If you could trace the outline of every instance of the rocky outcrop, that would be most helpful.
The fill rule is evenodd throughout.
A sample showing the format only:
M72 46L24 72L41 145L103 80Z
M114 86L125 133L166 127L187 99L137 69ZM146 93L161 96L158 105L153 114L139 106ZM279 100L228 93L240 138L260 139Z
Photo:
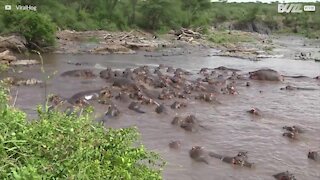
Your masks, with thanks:
M0 51L3 50L7 49L15 51L23 51L27 50L26 45L27 44L26 40L23 36L17 35L10 35L12 36L2 37L0 35Z
M40 62L36 60L17 60L17 59L10 50L6 50L0 53L0 64L3 64L15 66L25 66L39 64Z

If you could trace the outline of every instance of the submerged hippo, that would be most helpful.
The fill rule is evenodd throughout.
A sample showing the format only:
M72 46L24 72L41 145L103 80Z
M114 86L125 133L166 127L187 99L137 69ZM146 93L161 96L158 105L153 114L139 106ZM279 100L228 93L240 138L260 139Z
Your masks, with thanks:
M131 102L128 107L129 109L139 113L146 113L139 108L141 108L139 102Z
M225 156L219 155L215 153L211 152L205 150L204 147L198 146L193 146L189 152L190 157L194 160L198 162L203 162L207 164L209 164L209 159L212 158L217 158L224 162L234 165L251 168L253 167L253 163L248 162L247 159L248 159L247 152L239 152L236 156L232 157Z
M247 161L248 159L247 152L240 151L237 155L232 157L230 156L224 156L211 152L209 153L210 157L212 157L217 158L226 163L239 166L244 167L252 168L254 165L254 163L251 163Z
M290 132L297 133L303 133L304 132L300 127L294 126L285 126L282 128Z
M216 69L214 70L228 71L233 71L234 72L239 71L241 70L231 68L223 67L225 66L221 66L213 69Z
M120 113L119 109L114 105L109 105L108 108L107 112L105 114L105 118L115 117L119 115Z
M129 93L123 92L119 92L119 94L115 96L115 99L120 101L126 103L130 101L130 96L129 98L130 94Z
M261 69L256 71L250 72L249 71L250 78L256 80L273 81L283 81L283 76L280 75L277 71L270 69Z
M284 137L287 137L291 139L296 140L297 138L297 133L293 132L286 132L282 134Z
M320 161L320 159L319 152L317 151L309 151L308 154L308 158L313 160L316 161Z
M111 91L108 89L104 89L100 91L99 92L98 102L101 104L108 105L112 105L114 104L111 99L112 96L113 98Z
M309 88L297 87L289 85L283 88L280 88L280 90L315 90L317 89L311 88Z
M247 113L257 116L261 116L261 114L262 114L260 109L256 108L253 108L249 110L248 109Z
M71 97L68 100L69 103L73 104L77 101L82 100L86 101L99 99L98 98L99 96L99 94L101 90L100 89L98 90L94 90L82 91L75 94Z
M180 125L182 123L183 119L180 117L176 117L178 116L174 117L171 123L173 125Z
M175 117L172 122L173 125L180 125L180 127L186 131L193 132L195 132L199 130L199 128L207 129L208 131L208 128L200 124L197 119L194 115L190 115L188 116L184 119L178 118L180 117Z
M181 142L179 141L172 141L169 143L169 147L172 149L180 149L181 145Z
M108 69L102 70L99 74L100 78L104 79L108 79L113 77L112 74L112 69L110 68L106 68Z
M278 180L296 180L296 179L293 174L289 173L288 171L284 172L283 172L273 175L274 178Z
M96 76L91 69L79 69L77 70L73 70L67 71L61 74L62 77L66 77L67 76L72 77L76 77L91 78L95 78Z
M199 95L195 97L195 99L204 101L210 103L222 104L216 99L216 98L213 93L203 93L199 94Z
M127 87L131 87L136 88L136 83L130 79L119 77L114 78L112 79L113 83L112 85L116 87L122 88Z
M166 113L167 113L167 110L164 104L161 104L157 106L155 110L155 112L159 114Z
M202 162L208 164L209 164L209 160L210 158L209 153L203 148L205 147L197 146L193 146L189 152L189 156L192 157L190 158L197 162Z
M179 109L185 107L187 107L187 104L175 101L170 107L172 108L170 109Z
M56 106L60 104L65 102L66 100L66 99L58 95L51 95L50 97L49 95L48 102L50 103L55 106Z

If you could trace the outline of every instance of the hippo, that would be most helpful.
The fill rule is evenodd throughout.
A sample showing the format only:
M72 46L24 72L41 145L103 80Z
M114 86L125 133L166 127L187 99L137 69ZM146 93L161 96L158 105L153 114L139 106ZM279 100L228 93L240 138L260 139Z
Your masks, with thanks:
M80 66L84 64L82 63L76 62L72 62L68 61L67 64L78 66Z
M108 99L113 97L111 90L107 88L103 88L99 93L100 93L99 96L100 99L104 99L108 98Z
M168 68L167 66L167 72L170 73L174 73L174 71L175 71L173 67L169 66Z
M110 68L106 68L108 69L102 70L99 74L100 78L105 79L106 79L112 78L112 69Z
M228 71L233 71L234 72L239 71L241 70L231 68L223 67L225 66L221 66L213 69L217 70Z
M158 67L156 68L155 68L153 73L156 74L162 73L161 72L159 67Z
M173 92L171 90L167 89L163 89L160 93L158 97L159 101L160 100L172 99L173 97Z
M112 79L113 83L112 86L118 87L120 88L131 87L135 88L137 87L135 82L129 79L120 77L117 77Z
M119 115L120 113L119 109L114 105L109 105L108 108L107 112L105 113L105 117L109 118L110 117L115 117Z
M83 108L81 107L73 106L69 106L64 110L64 114L67 116L76 115L78 117L80 117L81 116L83 112Z
M189 151L189 155L191 158L192 159L197 162L202 162L208 164L209 164L209 157L210 159L209 153L203 148L205 147L197 146L193 146Z
M137 102L131 102L128 107L129 109L139 113L146 113L140 109L140 104Z
M55 106L59 105L60 104L65 102L66 100L66 99L58 95L53 95L49 96L49 97L47 101L51 103Z
M298 75L296 76L282 76L285 77L297 79L310 78L308 76Z
M181 68L177 68L174 73L176 75L191 75L193 74L189 72L185 70L184 70Z
M296 179L293 174L292 174L287 171L286 172L282 172L274 175L272 176L277 180L296 180Z
M69 103L73 104L77 101L81 99L85 101L93 100L98 99L99 95L99 94L101 90L100 89L98 90L93 90L83 91L75 94L71 97L68 100Z
M235 95L239 94L235 88L236 87L232 84L234 83L230 84L228 84L226 88L227 89L225 89L227 94Z
M210 70L209 68L201 68L199 72L199 74L203 74L204 75L209 74Z
M157 68L162 69L164 69L166 66L163 64L159 64Z
M134 75L130 68L126 68L123 72L123 77L129 79L134 80Z
M179 141L172 141L169 143L169 147L172 149L177 149L175 150L180 149L181 145L181 142Z
M317 89L311 88L307 88L297 87L289 85L285 86L287 87L281 88L279 89L282 90L315 90Z
M179 109L185 107L187 107L187 104L175 101L170 107L172 108L170 109Z
M195 97L195 99L202 100L209 103L215 103L220 104L220 102L216 100L216 99L213 93L201 93L201 94Z
M114 71L112 75L114 76L112 77L123 77L123 72L121 71L115 70L117 71Z
M209 129L204 126L200 124L199 123L197 119L194 115L190 115L185 118L186 119L180 120L178 118L178 121L176 120L178 124L181 128L185 130L185 131L194 132L198 131L199 128L207 129Z
M119 92L119 94L115 96L115 99L120 101L126 103L130 101L129 94L130 93L124 92Z
M261 69L256 71L250 72L249 71L250 79L266 81L283 81L283 76L280 75L277 71L270 69Z
M303 133L304 132L300 127L294 126L285 126L282 128L290 132L297 133Z
M197 120L195 116L194 115L190 115L186 117L184 121L183 120L180 126L182 128L187 131L195 131L195 126L197 122Z
M182 121L181 117L176 117L178 116L174 117L171 123L173 125L180 125L181 124L183 120Z
M287 137L294 140L297 139L297 133L291 132L286 132L282 134L284 137Z
M236 156L232 157L228 156L224 156L211 152L209 154L210 157L213 157L219 159L224 162L230 164L239 166L244 167L252 168L254 165L254 163L251 163L247 161L248 158L247 153L249 152L246 152L240 151Z
M261 116L261 114L262 114L260 109L256 108L251 108L251 109L247 111L247 113L257 116Z
M62 77L75 77L90 78L95 78L96 76L91 69L80 69L76 70L73 70L67 71L61 74Z
M159 114L167 113L167 110L164 104L161 104L156 107L155 112Z
M316 161L320 161L320 159L319 152L317 151L309 151L308 154L308 158L313 160Z

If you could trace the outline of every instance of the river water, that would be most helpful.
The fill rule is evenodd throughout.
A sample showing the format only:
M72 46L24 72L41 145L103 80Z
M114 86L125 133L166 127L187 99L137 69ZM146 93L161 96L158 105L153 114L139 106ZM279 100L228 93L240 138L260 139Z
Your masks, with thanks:
M190 100L186 109L177 110L168 115L159 115L155 113L153 107L142 107L149 113L136 115L138 114L126 110L126 106L120 109L122 113L120 118L108 121L106 126L113 127L126 127L134 125L138 127L142 135L142 141L146 147L159 153L168 163L164 170L163 177L168 180L262 180L274 179L271 175L288 170L293 173L297 179L308 180L320 180L320 164L307 159L308 149L320 150L320 91L283 91L279 89L288 85L293 85L301 87L311 87L320 89L320 81L313 79L296 79L286 78L284 82L275 83L261 82L252 82L252 87L238 86L239 95L220 96L221 105L211 105ZM214 68L220 66L239 69L244 73L262 68L271 68L285 75L302 75L313 77L320 75L320 63L312 61L297 61L284 58L280 59L265 59L261 61L250 61L236 58L218 57L208 57L205 51L186 55L161 57L145 57L143 52L133 55L44 55L46 72L52 73L56 70L58 75L67 70L82 68L93 68L97 73L104 67L111 67L117 69L147 65L154 67L161 63L175 67L180 67L195 73L203 67ZM210 165L194 162L189 158L188 152L191 147L196 145L203 146L208 150L225 155L233 156L239 151L249 151L249 161L255 162L255 168L249 169L233 167L216 159L210 160ZM100 88L104 86L104 82L99 78L92 80L77 80L70 78L63 78L57 75L49 81L48 91L68 97L80 91ZM43 88L31 87L19 87L19 93L16 105L29 113L30 117L34 117L36 105L44 99ZM180 128L172 126L171 122L176 113L182 116L193 114L209 129L193 133L189 133ZM292 141L282 136L283 131L282 127L288 125L296 125L302 127L305 131L297 141ZM22 68L24 77L36 77L41 78L39 67ZM252 107L256 107L263 111L264 115L262 118L254 118L245 112ZM167 144L172 140L180 140L182 145L180 150L171 150ZM73 62L88 63L84 66L76 66L65 63L69 61ZM99 106L97 112L104 111L104 106Z

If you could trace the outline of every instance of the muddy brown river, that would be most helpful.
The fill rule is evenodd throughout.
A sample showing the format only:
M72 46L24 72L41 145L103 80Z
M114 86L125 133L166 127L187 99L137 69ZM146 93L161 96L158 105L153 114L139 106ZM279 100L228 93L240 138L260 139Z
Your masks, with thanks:
M120 127L137 126L142 135L142 141L146 147L159 153L168 163L164 169L163 177L167 180L272 180L274 174L288 170L301 180L320 180L320 164L306 158L309 149L320 150L320 90L310 91L284 91L279 88L290 85L320 89L320 81L315 79L301 79L285 78L285 82L266 82L252 81L251 88L241 84L237 86L240 95L223 95L219 97L220 105L208 104L191 99L186 109L170 111L169 115L159 115L154 112L154 107L142 106L148 113L140 114L127 110L127 105L120 107L121 114L119 118L111 119L105 125L109 127ZM180 67L195 73L203 67L215 68L221 66L239 69L244 73L262 68L271 68L285 75L302 75L312 77L320 75L320 63L312 61L297 61L285 57L280 59L264 59L260 61L250 61L241 59L222 57L206 57L211 52L200 52L187 55L162 57L145 57L146 51L133 55L44 55L46 71L51 73L57 70L58 74L49 81L48 91L68 98L79 91L96 89L105 86L104 81L98 78L91 80L81 80L72 78L60 77L59 74L68 70L83 68L93 68L97 73L107 67L119 69L144 65L155 67L160 63L176 67ZM251 169L236 167L214 158L210 159L210 164L194 162L189 156L188 151L195 145L203 146L208 150L220 154L232 156L239 151L248 151L249 161L255 163L255 167ZM19 93L16 105L27 112L31 118L36 116L35 106L44 99L43 88L35 87L18 87ZM183 116L194 114L207 129L192 133L184 131L183 129L172 126L170 122L176 114ZM296 142L282 136L284 131L281 127L296 125L302 127L305 131ZM25 77L32 77L41 78L39 67L21 68ZM246 111L253 107L257 107L265 114L262 118L251 117ZM169 149L168 144L171 140L181 140L181 150ZM104 106L96 106L97 116L106 110ZM66 63L74 62L87 63L83 66L77 66ZM172 101L164 103L169 106ZM11 94L16 94L14 88Z

